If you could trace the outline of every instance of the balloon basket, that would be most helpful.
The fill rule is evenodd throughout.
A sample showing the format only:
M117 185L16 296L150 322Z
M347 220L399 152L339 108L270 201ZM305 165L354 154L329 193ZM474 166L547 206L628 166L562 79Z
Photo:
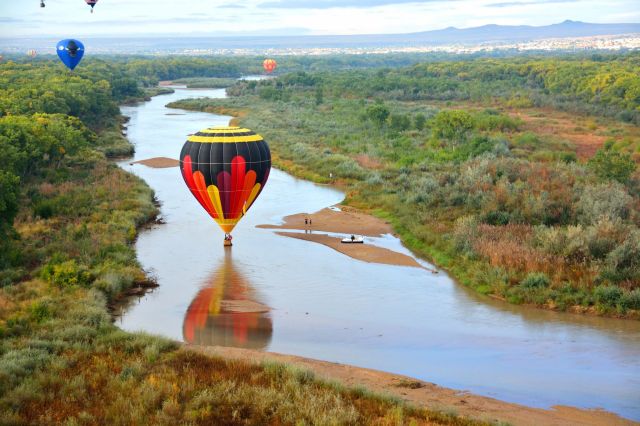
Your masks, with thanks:
M232 242L229 240L224 240L224 246L226 247L230 247L232 246Z

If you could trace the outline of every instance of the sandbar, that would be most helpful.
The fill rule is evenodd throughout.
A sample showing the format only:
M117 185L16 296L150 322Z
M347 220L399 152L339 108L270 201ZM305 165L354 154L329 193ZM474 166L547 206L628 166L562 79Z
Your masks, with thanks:
M326 208L312 214L304 213L295 214L285 217L283 225L258 225L257 228L274 229L288 229L321 231L335 233L343 233L347 235L355 234L376 237L386 234L393 233L391 225L380 219L351 207L339 205L332 208ZM311 219L311 225L305 224L305 219Z
M391 225L383 220L349 206L340 205L320 210L315 213L301 213L288 216L283 219L283 224L279 225L265 224L256 226L259 228L279 230L278 235L322 244L355 259L367 262L398 266L419 267L433 272L437 272L420 264L414 257L372 244L365 240L365 244L347 244L341 243L341 238L329 235L322 232L342 234L346 237L353 235L375 237L379 237L385 234L394 234ZM303 230L308 232L285 232L288 230Z
M180 164L179 160L174 159L166 157L156 157L147 159L135 161L130 164L141 164L153 168L165 168L176 167Z
M331 248L350 257L366 262L400 266L404 266L424 268L413 257L384 248L365 243L366 244L345 244L341 243L341 238L330 236L326 234L289 232L275 232L279 235L319 243Z

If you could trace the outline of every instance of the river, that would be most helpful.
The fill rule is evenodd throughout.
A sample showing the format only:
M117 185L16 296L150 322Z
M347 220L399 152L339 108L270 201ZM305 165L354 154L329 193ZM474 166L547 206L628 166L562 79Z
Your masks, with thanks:
M156 191L165 223L141 232L136 247L140 263L157 278L160 287L131 304L117 320L124 330L149 332L192 343L253 348L355 365L411 376L445 386L536 407L566 405L584 408L602 408L640 421L640 322L565 314L509 305L480 296L453 282L446 274L435 275L418 268L373 264L355 260L322 245L276 235L272 230L255 228L257 224L280 223L284 216L301 212L312 212L340 202L344 194L330 187L312 184L274 169L259 199L234 231L234 248L226 251L222 245L222 232L191 195L176 168L155 169L126 161L119 165L143 178ZM136 148L135 160L161 156L177 158L187 135L211 125L227 125L229 117L168 109L163 106L174 100L207 96L224 97L224 90L190 90L177 88L175 94L159 96L139 105L122 107L122 113L130 118L127 135ZM210 308L223 300L239 300L248 298L272 309L228 314ZM386 236L383 243L408 253L394 237Z

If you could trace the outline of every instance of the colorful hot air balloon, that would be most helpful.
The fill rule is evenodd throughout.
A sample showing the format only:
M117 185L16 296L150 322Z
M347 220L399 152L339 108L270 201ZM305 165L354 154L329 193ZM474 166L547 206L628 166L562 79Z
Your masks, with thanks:
M72 70L78 65L82 58L84 54L84 47L83 43L77 40L71 39L66 39L58 42L56 48L57 53L60 59L68 68Z
M272 72L276 69L277 65L277 62L273 59L265 59L263 63L263 67L267 73L271 73Z
M37 53L35 49L30 49L26 51L27 56L28 56L32 58L36 57Z
M86 3L90 6L91 6L91 13L93 13L93 9L96 4L99 1L97 0L85 0Z
M246 128L220 126L206 129L190 136L183 146L180 155L180 168L186 184L194 196L225 233L225 245L230 245L230 233L254 202L266 184L271 166L270 148L261 136Z

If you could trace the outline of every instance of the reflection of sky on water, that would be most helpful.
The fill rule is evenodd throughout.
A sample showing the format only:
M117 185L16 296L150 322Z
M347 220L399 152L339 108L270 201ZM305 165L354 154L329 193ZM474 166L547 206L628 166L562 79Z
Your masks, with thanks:
M270 307L270 338L263 338L267 350L356 365L417 377L442 385L530 405L547 407L558 404L592 408L602 407L640 420L640 322L557 313L510 305L478 295L452 282L445 273L437 274L418 268L373 264L355 260L322 245L276 235L273 230L255 228L257 224L280 223L283 216L301 212L313 212L341 201L343 194L331 188L299 180L274 169L260 198L234 231L233 259L225 259L221 232L188 191L177 168L155 169L123 162L122 166L145 179L156 190L165 223L142 233L136 244L139 262L157 276L160 287L130 308L119 323L126 330L143 330L183 341L185 316L199 292L220 275L220 268L235 271L257 295L255 300ZM176 158L188 134L208 126L226 124L229 118L202 113L166 116L165 103L187 97L222 96L222 90L178 90L176 94L157 97L141 106L122 108L131 118L128 135L136 146L136 160L159 156ZM386 235L371 242L410 255L395 237ZM226 342L233 342L233 323L224 323L219 330L228 332Z

